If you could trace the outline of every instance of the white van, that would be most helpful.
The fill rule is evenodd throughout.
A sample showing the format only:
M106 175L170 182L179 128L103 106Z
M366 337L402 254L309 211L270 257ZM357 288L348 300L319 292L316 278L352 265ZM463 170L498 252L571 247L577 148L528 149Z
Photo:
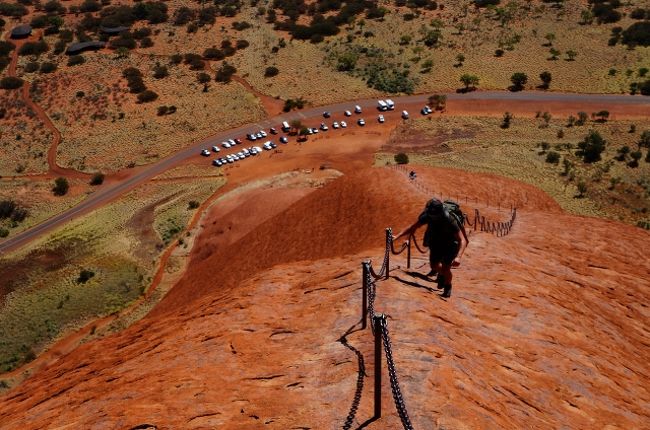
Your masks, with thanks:
M401 115L404 120L409 119L409 115L407 111L405 110L403 110Z
M395 106L395 103L390 99L386 99L385 101L388 110L394 110Z
M388 110L388 106L386 102L383 100L378 100L378 105L377 107L379 111L384 111Z
M288 132L290 130L290 126L288 122L286 121L285 120L282 124L282 129L284 132Z

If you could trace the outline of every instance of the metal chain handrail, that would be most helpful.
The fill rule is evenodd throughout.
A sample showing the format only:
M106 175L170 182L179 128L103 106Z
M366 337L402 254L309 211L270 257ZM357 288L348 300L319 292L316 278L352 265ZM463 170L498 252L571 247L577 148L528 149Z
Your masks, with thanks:
M386 316L382 314L381 317L381 325L382 337L391 388L395 405L402 424L405 430L414 430L409 418L405 402L402 395L398 380L396 367L393 358L391 341L389 335L388 326Z

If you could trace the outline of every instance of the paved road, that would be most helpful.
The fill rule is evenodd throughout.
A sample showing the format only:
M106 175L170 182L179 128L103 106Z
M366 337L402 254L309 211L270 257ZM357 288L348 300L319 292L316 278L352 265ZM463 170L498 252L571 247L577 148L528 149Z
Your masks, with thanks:
M376 99L366 99L358 101L346 102L288 113L222 132L195 143L135 173L117 184L105 185L74 207L51 218L0 243L0 255L17 249L47 232L52 230L99 207L131 190L137 186L190 158L197 156L201 148L208 148L213 145L218 145L221 141L272 126L276 126L282 122L297 119L302 121L313 120L315 125L322 122L322 111L339 112L352 109L355 104L360 105L364 110L375 114ZM464 94L447 94L449 100L467 100L503 102L552 102L583 103L587 112L606 108L611 109L613 105L637 106L647 109L650 104L650 98L642 96L533 92L512 92L483 91ZM427 102L428 95L412 95L414 96L393 97L399 111L404 108L415 113Z

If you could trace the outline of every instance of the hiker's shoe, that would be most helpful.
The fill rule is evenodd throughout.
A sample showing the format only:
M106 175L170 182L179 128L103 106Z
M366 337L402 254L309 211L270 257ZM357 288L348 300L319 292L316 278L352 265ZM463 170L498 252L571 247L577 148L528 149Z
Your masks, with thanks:
M433 275L437 275L437 271L432 269L428 274L425 275L428 277L432 277Z
M443 277L439 275L436 280L438 290L439 289L443 289L444 287L444 281Z
M451 292L452 286L450 285L446 285L445 287L444 285L444 290L442 295L440 296L444 298L448 298L451 296Z

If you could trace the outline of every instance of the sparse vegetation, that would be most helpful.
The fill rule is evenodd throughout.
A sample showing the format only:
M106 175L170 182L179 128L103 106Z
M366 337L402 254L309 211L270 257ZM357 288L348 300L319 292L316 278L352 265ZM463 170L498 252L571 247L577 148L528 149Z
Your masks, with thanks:
M398 164L408 164L409 162L409 158L407 154L403 153L396 153L394 157L394 161Z
M66 178L60 177L59 177L55 179L54 186L51 191L57 196L61 196L66 195L69 189L69 184Z

